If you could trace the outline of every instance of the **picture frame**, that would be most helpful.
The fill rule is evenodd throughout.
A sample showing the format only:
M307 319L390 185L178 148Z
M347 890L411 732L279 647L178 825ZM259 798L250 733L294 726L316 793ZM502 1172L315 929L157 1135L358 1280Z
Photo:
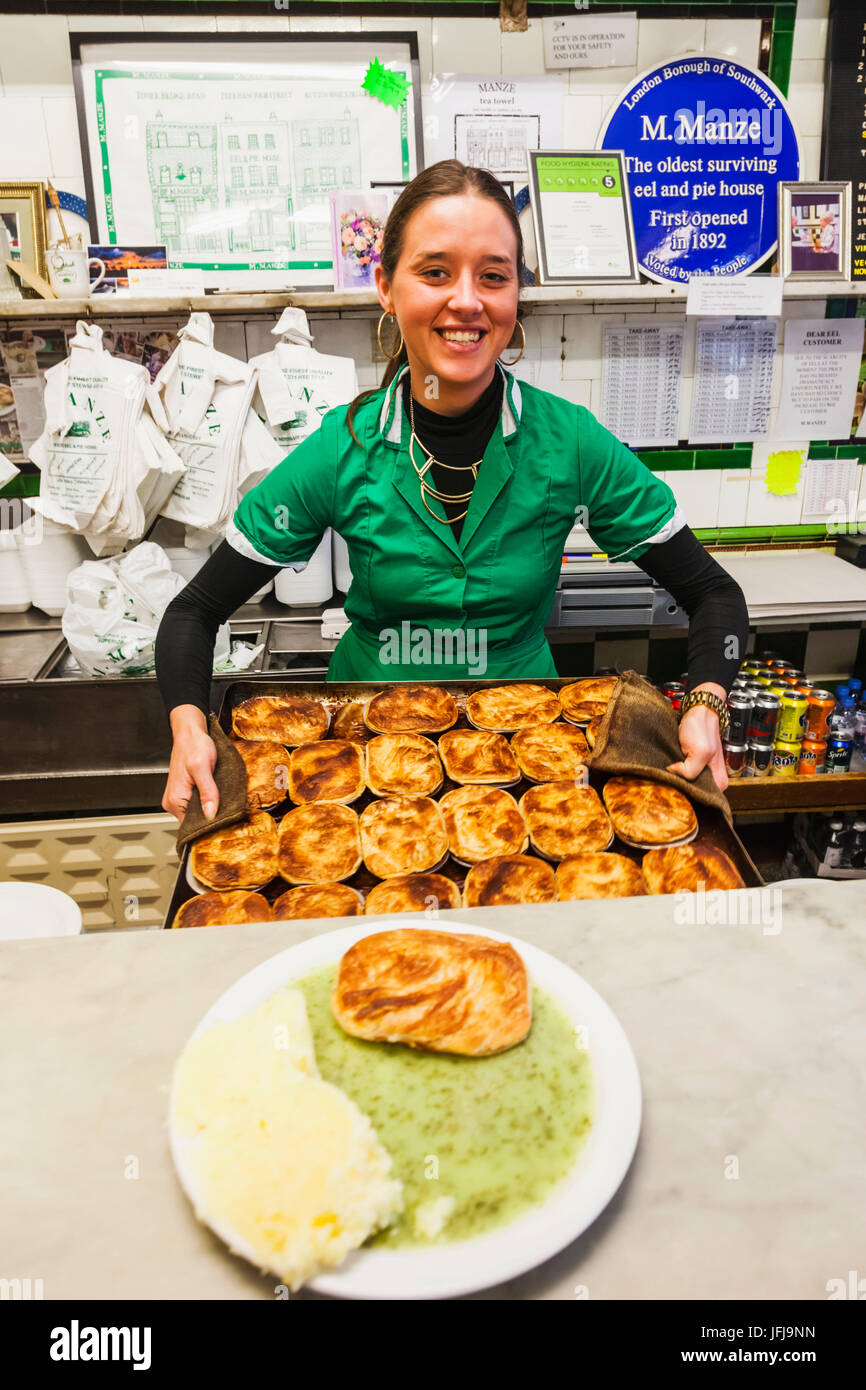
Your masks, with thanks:
M791 281L806 280L851 281L851 181L799 181L780 183L778 191L778 260L780 277Z
M538 285L639 284L640 280L624 152L605 150L527 150L528 179L538 258L537 281Z
M93 244L166 245L169 268L201 270L206 289L330 289L333 279L329 193L369 186L371 172L396 182L411 179L423 166L420 59L416 31L312 31L276 37L272 32L71 34L69 44ZM379 99L372 73L400 72L409 84L402 98Z
M45 184L41 181L0 181L0 219L3 223L10 250L10 258L18 260L34 269L43 279L47 278L46 252L47 248L47 226Z
M329 195L332 223L332 253L334 268L334 290L339 291L375 288L375 267L381 262L381 250L384 230L392 204L389 193L384 189L372 190L340 190Z

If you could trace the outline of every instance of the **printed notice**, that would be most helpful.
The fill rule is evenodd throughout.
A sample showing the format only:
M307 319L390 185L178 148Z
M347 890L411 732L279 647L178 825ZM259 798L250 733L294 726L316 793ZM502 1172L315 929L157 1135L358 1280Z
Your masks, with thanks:
M632 67L636 62L637 50L637 12L626 13L546 17L542 19L545 62L545 68L594 68L616 66Z
M750 442L763 440L768 433L777 339L777 325L774 319L700 320L697 326L695 373L689 442L695 444Z
M850 432L866 325L866 319L791 320L786 324L784 349L782 386L777 432L781 438L799 438L811 440L848 439Z
M681 362L684 330L682 324L637 325L633 324L609 324L604 327L601 422L622 441L634 448L671 446L677 444Z

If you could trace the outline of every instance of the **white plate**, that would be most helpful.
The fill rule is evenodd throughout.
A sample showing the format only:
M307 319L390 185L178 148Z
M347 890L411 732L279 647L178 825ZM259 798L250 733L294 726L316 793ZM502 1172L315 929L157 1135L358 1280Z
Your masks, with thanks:
M504 1227L466 1241L394 1250L360 1250L352 1253L341 1266L312 1280L308 1286L318 1292L346 1298L382 1300L456 1297L516 1277L558 1253L590 1226L615 1194L631 1162L640 1129L641 1089L636 1062L626 1035L611 1009L587 982L553 956L517 938L450 920L448 930L463 931L511 943L522 957L534 984L554 998L573 1025L585 1029L594 1074L595 1112L591 1133L573 1168L543 1203ZM280 988L324 964L335 963L357 940L384 930L381 922L342 928L305 941L269 959L239 979L209 1009L192 1036L249 1012ZM185 1143L170 1126L171 1151L180 1182L193 1201L196 1179L186 1162ZM257 1264L245 1243L233 1232L214 1223L212 1228L232 1249Z
M45 885L11 881L0 882L0 940L25 939L74 935L82 932L82 911L72 898L62 891Z

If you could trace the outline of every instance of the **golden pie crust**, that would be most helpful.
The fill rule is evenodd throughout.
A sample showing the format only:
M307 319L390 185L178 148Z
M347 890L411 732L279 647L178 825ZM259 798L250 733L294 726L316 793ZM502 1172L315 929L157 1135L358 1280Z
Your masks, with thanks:
M647 779L619 776L609 778L603 790L604 800L616 833L623 841L640 848L649 848L681 842L697 834L698 824L697 816L689 799L675 787Z
M578 854L564 859L556 869L557 896L559 901L611 898L645 895L648 891L640 867L625 856L614 853L596 852Z
M588 751L587 741L582 730L572 724L560 723L534 725L516 732L511 739L511 748L523 776L534 782L573 780L582 776Z
M486 1056L499 1053L521 1041L531 1028L531 991L526 969L516 950L510 944L484 937L414 928L379 933L361 939L342 956L332 993L332 1011L339 1024L353 1036L469 1056Z
M260 893L241 890L221 893L217 892L208 892L194 896L179 907L172 924L172 929L191 928L218 925L232 925L272 921L271 905Z
M588 786L576 786L570 780L539 784L530 788L520 800L520 808L527 826L532 846L536 851L553 860L561 860L573 854L605 851L613 839L613 830L607 813L596 791Z
M520 854L528 845L527 828L515 798L507 791L500 788L460 786L445 794L439 802L448 839L448 846L453 856L464 864L474 864L497 855Z
M594 749L596 744L599 729L602 722L603 716L595 716L584 727L585 736L590 749Z
M288 793L288 772L290 755L283 744L272 741L239 739L233 742L244 762L247 774L247 791L246 808L249 812L271 808L284 800Z
M292 752L289 767L289 797L297 804L332 802L346 804L356 800L365 789L363 750L356 744L344 740L331 739L299 746Z
M333 719L331 730L333 737L361 744L366 744L372 736L364 721L363 713L365 700L354 700L348 702L339 709Z
M466 698L466 714L470 723L477 728L501 732L509 732L539 723L550 723L559 718L561 712L559 698L555 693L540 685L527 683L499 686L473 692Z
M404 797L394 796L371 802L360 815L361 850L366 867L377 877L383 879L396 874L424 872L438 867L447 853L448 843L440 809L437 803L428 797Z
M442 874L430 873L419 873L393 876L375 885L367 895L365 909L366 915L427 911L430 907L440 910L459 908L461 904L461 893L458 886Z
M253 696L235 707L232 713L232 730L235 736L241 739L275 741L287 746L296 746L321 739L327 733L329 726L329 714L322 701L306 696L288 694L275 696Z
M603 716L619 677L614 676L586 678L561 689L560 698L564 717L574 723L586 725L591 719Z
M442 767L436 744L424 735L402 733L379 735L371 738L366 747L366 780L368 788L376 795L430 796L440 789L443 779Z
M375 696L365 705L364 716L368 728L378 733L417 732L438 732L449 728L457 721L458 711L453 695L441 687L420 684L393 687Z
M250 814L238 823L219 829L199 838L192 844L190 852L190 866L194 877L207 887L217 889L260 888L277 875L277 825L272 816L263 811Z
M356 890L343 883L333 882L321 884L302 885L288 890L278 897L273 905L272 913L274 921L354 916L362 915L364 911L364 897Z
M450 779L461 784L509 784L520 780L520 771L517 761L506 738L499 733L466 729L456 729L442 734L439 740L439 751L445 771Z
M360 868L361 860L358 814L349 807L335 803L312 803L292 809L282 818L279 827L278 872L286 882L294 884L327 884L348 878Z
M743 879L726 853L705 841L695 841L687 845L651 850L643 857L641 868L649 893L658 894L737 889L745 887Z
M463 894L463 907L542 903L554 901L556 896L554 869L547 862L527 855L512 855L491 858L473 866L466 877Z

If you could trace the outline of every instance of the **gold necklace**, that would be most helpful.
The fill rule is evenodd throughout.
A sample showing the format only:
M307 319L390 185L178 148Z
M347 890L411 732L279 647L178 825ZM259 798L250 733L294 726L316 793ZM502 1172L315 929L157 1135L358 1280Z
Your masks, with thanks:
M410 460L419 478L422 502L430 514L440 523L452 525L467 516L468 508L458 516L447 518L440 517L428 504L426 497L429 496L442 502L468 503L472 494L472 490L462 494L445 494L436 490L426 480L425 475L435 462L452 471L473 471L473 483L477 478L477 471L482 459L467 465L449 465L440 460L435 459L433 454L422 444L415 431L413 396L410 389L410 415L411 431L409 445ZM413 446L416 441L428 459L420 468L414 459Z

